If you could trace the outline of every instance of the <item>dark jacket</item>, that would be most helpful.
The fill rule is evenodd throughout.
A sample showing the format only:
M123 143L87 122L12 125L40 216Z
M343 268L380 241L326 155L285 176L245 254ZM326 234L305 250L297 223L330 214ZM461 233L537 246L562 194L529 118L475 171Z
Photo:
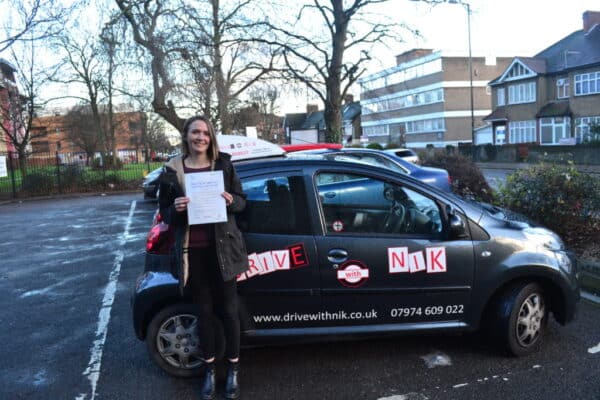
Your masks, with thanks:
M233 195L233 203L227 206L227 222L213 224L215 231L215 246L220 269L224 281L232 280L248 269L248 261L245 243L235 221L234 213L243 211L246 204L246 196L243 192L240 181L227 153L220 152L216 161L212 163L211 170L223 170L225 191ZM189 275L189 264L187 248L189 237L189 229L186 212L176 212L174 204L174 199L185 195L185 182L183 168L183 156L177 156L166 163L160 178L159 195L159 204L161 216L165 222L176 227L173 254L174 269L178 275L181 292L187 283Z

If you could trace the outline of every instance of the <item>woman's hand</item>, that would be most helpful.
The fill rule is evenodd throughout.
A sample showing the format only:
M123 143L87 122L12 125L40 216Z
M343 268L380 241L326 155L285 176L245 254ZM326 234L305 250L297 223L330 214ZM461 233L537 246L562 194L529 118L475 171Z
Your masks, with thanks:
M174 205L177 212L181 212L185 211L190 200L189 197L176 197L174 201Z
M226 201L226 205L228 206L232 204L233 204L233 195L227 192L223 192L221 195Z

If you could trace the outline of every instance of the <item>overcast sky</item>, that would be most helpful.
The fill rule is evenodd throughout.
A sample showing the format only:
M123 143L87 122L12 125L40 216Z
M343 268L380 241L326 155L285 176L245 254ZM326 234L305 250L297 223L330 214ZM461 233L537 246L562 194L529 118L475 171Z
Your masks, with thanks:
M582 28L582 13L587 10L600 11L600 0L470 0L471 16L471 38L473 55L520 56L533 56L569 34ZM395 65L395 55L414 48L429 48L468 55L468 36L466 7L456 4L441 4L433 7L427 3L402 0L392 0L386 7L386 13L397 17L398 22L405 21L410 27L420 30L422 37L405 36L404 42L389 50L381 50L377 53L378 65L373 65L370 74ZM282 106L282 112L304 112L306 101L317 101L311 95L295 104L288 103ZM360 95L356 87L355 97Z

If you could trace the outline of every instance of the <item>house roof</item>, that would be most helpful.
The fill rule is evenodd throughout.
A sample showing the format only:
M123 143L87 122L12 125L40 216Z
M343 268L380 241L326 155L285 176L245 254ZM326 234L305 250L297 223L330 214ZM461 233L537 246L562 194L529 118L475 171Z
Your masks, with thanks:
M292 130L300 130L317 129L321 130L325 129L325 124L324 111L321 110L308 113L298 113L286 114L284 126L288 127ZM342 105L342 119L345 121L354 121L361 113L361 106L359 101Z
M507 109L503 106L499 107L497 107L493 112L484 118L483 119L483 120L488 122L497 121L506 121L508 120L506 110Z
M551 101L542 106L538 113L536 114L536 118L551 117L555 117L572 116L571 110L569 106L569 101L568 100L564 101Z
M533 71L538 74L541 74L546 73L547 68L546 64L546 60L542 58L522 57L516 57L516 58Z
M576 31L537 54L535 58L545 58L547 65L547 72L552 73L593 64L600 63L600 25L596 25L587 33L582 30Z
M489 82L489 86L501 83L504 79L508 71L512 68L515 63L519 62L537 74L552 74L576 68L580 68L590 65L600 64L600 24L597 24L587 32L581 30L574 32L540 52L533 57L516 57L502 75Z
M291 113L289 114L285 114L284 121L284 126L286 127L290 127L294 129L298 129L303 123L306 118L306 113Z

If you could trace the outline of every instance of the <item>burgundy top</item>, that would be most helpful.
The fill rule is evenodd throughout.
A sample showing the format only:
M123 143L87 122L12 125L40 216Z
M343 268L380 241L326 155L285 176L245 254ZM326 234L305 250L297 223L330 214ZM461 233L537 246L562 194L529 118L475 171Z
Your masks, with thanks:
M188 247L191 248L204 248L214 246L215 243L214 224L196 224L194 225L190 225L190 231ZM189 168L183 162L184 173L206 172L210 171L210 167L200 168Z

